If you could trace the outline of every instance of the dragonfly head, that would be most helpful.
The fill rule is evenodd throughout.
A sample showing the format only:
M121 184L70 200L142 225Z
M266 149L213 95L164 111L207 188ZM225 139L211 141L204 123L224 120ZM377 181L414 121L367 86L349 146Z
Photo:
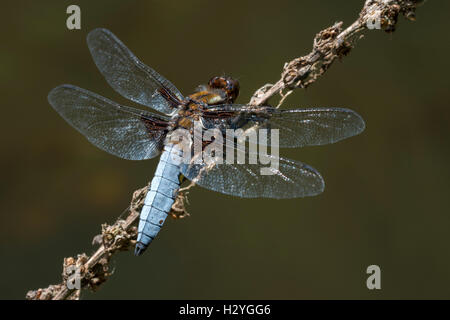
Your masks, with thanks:
M229 103L233 103L237 97L239 93L240 86L238 81L233 79L229 77L216 76L216 77L211 78L208 84L212 89L216 89L221 90L224 92L226 97L224 102Z

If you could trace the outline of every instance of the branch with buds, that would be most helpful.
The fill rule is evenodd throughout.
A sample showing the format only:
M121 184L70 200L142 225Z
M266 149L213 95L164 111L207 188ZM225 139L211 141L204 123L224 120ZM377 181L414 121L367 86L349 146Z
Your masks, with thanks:
M409 20L414 21L416 7L421 4L424 0L367 0L356 21L343 31L343 22L337 22L332 26L321 31L314 38L312 51L306 55L295 59L285 64L281 75L281 79L274 84L266 84L255 92L251 99L250 104L258 106L264 104L272 97L279 94L281 98L278 107L282 104L285 98L296 88L306 88L313 83L326 72L336 59L340 59L349 54L356 41L362 38L362 32L368 29L378 29L383 30L388 33L394 32L400 13Z
M349 54L353 47L355 42L363 37L362 33L368 29L379 29L389 33L395 31L398 16L402 15L409 20L415 21L415 10L424 0L367 0L356 21L344 30L342 22L337 22L332 26L321 31L314 38L312 51L306 55L295 59L285 64L281 74L281 78L274 84L266 84L255 92L250 101L250 105L259 106L267 103L269 99L277 95L281 97L276 107L281 106L287 96L296 88L306 88L313 83L328 70L335 60L340 59ZM134 247L137 234L136 226L148 187L147 186L134 192L125 220L120 218L112 225L102 224L102 234L94 237L93 244L100 246L90 257L83 253L73 257L65 258L63 264L62 283L55 285L51 285L46 288L29 291L25 297L30 300L70 300L79 299L81 290L87 288L95 291L107 280L112 273L109 264L113 255L121 251L126 251ZM173 218L182 218L189 215L185 208L187 192L194 184L192 183L188 186L181 189L170 213Z

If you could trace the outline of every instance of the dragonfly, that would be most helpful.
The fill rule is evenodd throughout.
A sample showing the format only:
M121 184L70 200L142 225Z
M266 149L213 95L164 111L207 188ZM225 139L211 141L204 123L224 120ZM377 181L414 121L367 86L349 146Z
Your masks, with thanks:
M317 169L298 161L275 156L279 166L270 174L262 176L260 163L208 163L197 161L183 162L183 151L179 143L170 137L179 127L192 134L195 123L201 123L201 130L215 129L224 132L229 129L271 128L279 130L279 148L291 148L330 144L361 133L365 127L363 119L353 110L342 108L310 108L281 110L270 106L255 106L234 103L239 93L239 82L229 77L215 76L205 85L199 86L194 93L185 97L172 83L141 61L110 31L100 28L90 32L87 37L87 43L94 62L110 86L125 98L142 106L137 108L119 104L97 94L73 85L65 84L52 89L48 96L49 103L67 122L85 136L89 142L101 149L120 158L131 160L144 160L160 156L156 171L149 186L139 218L135 255L141 255L159 232L165 221L178 194L182 182L187 179L204 188L225 194L245 198L268 198L283 199L318 195L324 190L324 181ZM234 138L230 149L227 144L226 154L239 151L239 146ZM148 107L159 113L149 112Z

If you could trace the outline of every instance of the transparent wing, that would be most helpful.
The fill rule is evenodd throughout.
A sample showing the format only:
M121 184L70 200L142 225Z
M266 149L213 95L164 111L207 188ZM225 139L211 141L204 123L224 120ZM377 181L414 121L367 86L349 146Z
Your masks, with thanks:
M228 129L236 129L240 128L246 131L261 129L279 129L279 147L300 147L310 145L322 145L336 142L360 133L364 130L365 125L363 120L358 114L351 110L338 108L314 108L290 110L280 110L269 107L254 107L246 105L232 105L212 106L203 111L202 118L205 129L217 128L223 133ZM270 198L291 198L318 195L324 188L324 182L320 174L313 168L300 162L279 157L269 156L270 160L279 166L256 164L249 164L249 157L252 153L234 139L225 134L224 145L221 146L226 159L229 145L234 153L237 151L245 153L246 164L211 164L191 162L182 166L182 174L201 186L222 193L249 198L263 197ZM261 145L270 145L270 130L268 130L268 141L257 141ZM261 168L270 168L271 175L262 174ZM257 154L258 160L261 155Z
M317 195L324 191L324 182L319 172L304 163L271 155L265 155L264 164L261 163L261 154L248 146L238 143L236 139L226 135L221 142L213 139L210 143L215 143L217 150L222 149L223 158L221 163L205 161L205 151L208 144L203 141L202 154L195 153L195 144L189 144L191 149L191 157L181 167L182 174L195 183L205 188L226 194L247 198L293 198ZM240 162L238 153L245 154L245 160ZM234 161L227 163L232 151ZM250 156L254 156L254 162L250 161Z
M162 148L167 130L168 118L120 105L94 93L72 85L62 85L53 89L48 95L48 99L53 108L70 124L87 138L93 144L103 150L122 158L132 160L140 160L153 158L159 154Z
M112 88L126 98L166 114L170 114L179 104L183 97L176 87L154 70L143 63L112 33L108 30L99 28L90 32L87 37L87 42L92 56L98 68Z
M333 143L361 133L365 127L364 120L355 112L349 109L337 108L310 108L304 109L282 110L269 107L253 107L246 105L241 105L233 104L231 105L224 105L214 106L205 110L203 116L203 121L206 128L212 128L216 127L222 130L229 128L234 129L241 128L245 130L264 129L279 129L279 147L299 147L315 145L321 145ZM270 145L270 130L268 130L268 137L266 145ZM262 145L265 141L257 141Z
M313 196L321 193L324 189L324 182L319 172L307 165L297 161L281 158L277 158L279 164L277 168L269 168L273 175L261 175L261 167L269 167L269 165L263 166L259 164L217 164L210 166L204 164L182 164L182 174L197 184L207 189L226 194L246 198L293 198L309 196Z

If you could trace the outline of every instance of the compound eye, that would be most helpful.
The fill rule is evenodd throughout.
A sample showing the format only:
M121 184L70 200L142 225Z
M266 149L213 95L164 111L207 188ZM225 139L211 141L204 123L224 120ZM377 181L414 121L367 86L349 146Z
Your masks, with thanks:
M214 88L220 88L221 86L221 78L216 76L216 77L211 78L208 84L210 84L208 85Z
M227 91L230 96L233 100L236 99L239 94L240 87L239 84L237 80L229 79L228 78L227 85Z
M208 84L211 88L215 89L219 89L224 92L226 96L225 99L229 103L234 101L237 97L239 93L239 82L229 77L221 77L218 76L211 78Z

